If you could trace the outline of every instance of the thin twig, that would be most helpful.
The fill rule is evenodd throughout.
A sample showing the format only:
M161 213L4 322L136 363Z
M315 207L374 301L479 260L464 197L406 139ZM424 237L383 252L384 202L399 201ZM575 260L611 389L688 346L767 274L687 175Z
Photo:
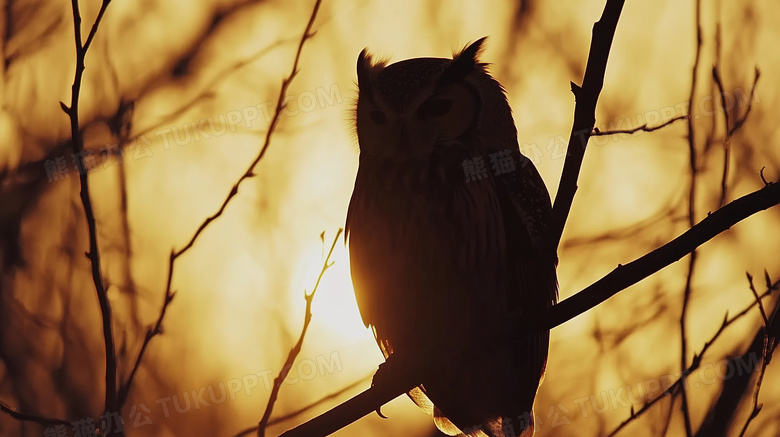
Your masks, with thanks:
M762 350L762 364L759 373L753 398L753 407L738 437L743 437L750 424L758 415L762 411L763 404L759 404L759 396L766 369L771 359L777 338L775 333L770 334L770 327L775 324L777 318L777 314L780 309L780 298L776 303L775 307L771 315L771 319L768 319L763 305L756 290L749 272L747 275L749 283L749 287L755 298L760 310L764 324L763 329L764 332Z
M659 401L668 395L673 395L678 391L683 381L683 377L689 375L699 367L705 354L725 330L728 327L746 315L752 308L758 304L765 298L770 296L775 289L780 289L780 281L768 286L766 291L750 304L732 317L728 319L728 311L723 322L719 328L711 338L703 346L699 353L695 354L691 364L684 369L680 377L663 392L651 400L646 402L641 408L635 411L625 420L614 429L607 437L613 437L630 423L637 419Z
M329 251L323 262L323 265L312 292L308 294L304 291L304 297L306 301L304 323L299 338L295 345L290 351L279 375L275 378L273 388L261 420L258 425L258 437L264 437L271 415L281 387L301 350L302 346L307 330L312 318L311 306L314 296L325 272L334 264L329 260L343 230L343 228L339 228L334 238L333 242Z
M749 283L749 287L759 307L760 313L762 317L763 323L766 328L769 322L763 305L755 288L752 275L748 272L746 272L746 276Z
M686 323L688 307L692 290L692 282L695 271L697 253L694 249L690 254L683 294L683 301L679 323L680 327L681 346L680 363L681 370L685 369L687 362L687 342ZM695 133L693 121L689 116L687 125L688 131L689 165L690 177L688 207L688 227L693 228L696 218L695 208L696 204L696 193L698 172ZM696 45L694 62L692 67L691 82L688 105L689 111L693 106L698 77L697 73L701 55L702 41L701 14L701 0L696 0L695 6ZM682 384L681 393L681 407L687 437L692 437L693 433L688 403L686 384ZM682 379L684 383L684 373Z
M729 110L726 104L726 99L724 86L718 69L718 65L714 65L712 69L713 78L719 92L722 107L724 116L725 132L725 136L723 144L724 149L722 173L721 178L721 190L718 207L723 205L727 196L728 182L731 148L731 130L729 114Z
M80 195L89 231L89 250L86 254L90 261L93 282L95 286L101 313L105 353L105 393L104 412L118 412L117 395L117 371L116 354L113 333L111 309L102 276L95 218L89 188L87 170L84 165L83 154L83 139L80 132L79 113L79 100L82 80L85 67L85 59L87 52L93 41L100 23L111 0L103 0L96 19L92 26L86 41L82 45L81 18L78 0L72 0L72 7L76 54L76 61L70 108L60 101L61 108L70 117L72 150L79 167Z
M546 244L549 250L556 251L577 189L577 182L587 143L595 124L595 109L603 84L608 58L615 32L625 0L607 0L602 16L593 26L591 43L586 67L581 87L571 84L576 100L573 125L567 148L567 154L564 164L560 183L555 198L552 214L552 225L546 238Z
M119 391L119 404L123 405L126 401L135 376L151 340L162 332L162 323L168 307L176 294L171 290L175 261L190 249L204 230L214 221L221 216L230 202L237 195L240 184L255 175L254 171L256 166L264 156L271 143L271 139L279 121L285 105L284 100L289 87L298 72L298 66L303 47L306 41L315 35L311 30L319 9L322 0L316 0L312 13L298 45L290 74L282 81L273 117L266 133L264 143L260 151L244 173L237 180L217 211L202 222L185 246L179 250L172 249L169 258L166 288L160 313L153 327L148 330L146 334L129 376Z
M743 125L747 118L752 108L752 104L754 100L755 91L757 86L758 81L760 77L760 70L755 66L754 79L749 96L748 105L745 114L741 117L737 117L732 128L729 133L732 137Z
M595 127L590 136L604 136L620 134L633 134L640 131L645 132L652 132L661 129L674 123L681 120L688 120L689 116L688 114L677 116L659 125L650 127L646 124L633 129L617 130L612 130L602 131Z
M0 402L0 411L1 411L20 421L29 421L37 423L43 426L62 425L70 426L71 422L59 419L50 418L18 412L18 411L2 402Z

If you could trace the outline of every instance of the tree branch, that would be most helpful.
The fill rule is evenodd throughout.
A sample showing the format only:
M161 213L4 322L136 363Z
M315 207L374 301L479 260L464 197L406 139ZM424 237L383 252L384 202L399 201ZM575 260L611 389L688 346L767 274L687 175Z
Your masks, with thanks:
M89 250L86 254L91 263L92 278L95 286L101 314L105 353L105 393L104 412L117 412L117 371L116 354L113 333L111 309L102 277L95 219L89 188L87 170L84 165L83 156L83 139L80 134L79 119L79 101L81 85L85 68L85 58L88 50L95 36L99 25L111 0L103 0L96 19L92 26L86 42L82 44L81 19L78 0L72 0L72 7L76 54L75 71L70 108L60 101L61 108L69 116L71 124L71 140L74 157L79 165L80 195L87 222L89 235Z
M232 199L238 194L238 190L241 183L253 176L255 168L267 151L271 143L271 139L279 121L285 105L284 100L289 87L298 72L298 66L303 47L306 41L315 35L311 30L319 9L322 0L316 0L307 25L299 42L290 74L282 81L274 113L265 137L264 143L260 151L244 173L238 179L216 212L204 220L194 233L186 245L178 251L172 250L169 258L168 273L166 283L166 288L160 313L153 327L148 330L127 380L119 390L119 405L123 405L126 401L134 378L151 340L162 332L162 323L168 307L175 295L171 288L175 262L180 257L192 248L198 238L207 227L221 216Z
M302 344L312 317L311 306L314 297L322 278L325 273L334 263L329 263L332 253L344 229L339 228L334 239L331 247L323 263L323 265L312 292L308 294L304 291L304 297L306 301L305 314L303 326L298 341L290 351L283 367L279 374L275 379L273 388L261 420L258 425L257 437L264 437L267 426L281 387L302 348ZM321 237L324 239L324 230Z
M684 286L682 307L679 320L680 330L680 367L681 371L685 369L687 362L687 335L686 322L689 303L692 292L692 284L697 258L697 253L694 249L690 254ZM698 159L693 120L689 118L687 122L690 180L688 190L688 223L690 228L694 227L696 216L696 199L698 175ZM701 0L695 0L695 21L696 43L694 61L691 71L691 83L688 104L688 111L693 106L698 80L698 69L701 57L702 43L701 10ZM692 437L693 433L688 403L687 386L684 382L685 374L682 375L683 383L681 387L681 410L683 414L683 420L686 433L686 437ZM719 203L718 207L723 206Z
M270 426L292 419L326 402L340 397L345 393L354 389L367 381L370 381L374 373L373 372L357 380L344 387L298 409L289 413L279 416L268 421L268 426ZM260 426L256 425L244 429L232 436L235 437L243 437L257 432Z
M58 425L65 425L70 426L71 422L59 419L50 418L18 412L18 411L2 402L0 402L0 411L9 415L15 419L21 421L29 421L37 423L43 426Z
M635 284L685 256L704 243L748 217L758 212L780 204L780 183L771 183L763 188L733 201L715 212L709 214L706 218L678 237L657 249L625 265L620 265L606 276L571 297L560 302L549 309L541 324L540 329L551 329L582 314L600 304L624 289Z
M561 179L555 199L552 214L552 225L546 240L550 250L556 251L577 189L577 182L587 143L595 125L595 108L603 85L608 58L617 25L625 0L607 0L605 8L599 21L593 25L592 38L582 88L572 83L572 90L576 101L573 125L567 148L567 154L564 164Z
M755 306L765 298L771 296L772 291L780 287L780 281L773 284L767 284L767 290L759 296L757 295L755 300L741 311L729 319L727 312L723 322L719 328L711 338L707 341L699 352L695 354L691 364L684 369L681 376L664 391L651 400L646 402L639 410L632 411L631 415L606 436L613 437L630 423L637 419L659 401L668 395L676 393L680 388L683 381L683 377L689 375L699 368L704 356L709 349L726 329L734 323L743 317ZM696 435L710 436L708 433L701 434L702 428ZM751 353L749 349L747 353Z
M753 283L752 278L748 273L748 278L750 289L756 300L762 316L763 325L762 362L757 381L753 399L753 408L738 437L744 436L750 424L758 415L762 411L763 404L759 404L759 395L766 369L771 359L780 331L777 314L780 309L780 298L776 303L770 318L767 318L766 312Z
M592 137L599 136L605 136L619 134L633 134L640 131L645 132L652 132L661 129L674 123L680 120L689 120L689 114L674 117L659 125L650 127L646 124L632 129L600 131L596 126L591 134Z

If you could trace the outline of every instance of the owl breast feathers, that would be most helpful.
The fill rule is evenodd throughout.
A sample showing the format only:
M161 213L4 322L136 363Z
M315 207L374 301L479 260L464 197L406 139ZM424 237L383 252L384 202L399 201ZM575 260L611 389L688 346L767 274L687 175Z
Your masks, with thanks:
M359 92L356 111L356 126L360 148L359 167L347 217L347 229L353 285L364 324L371 327L386 358L396 356L426 369L426 379L408 395L421 407L430 411L438 428L451 435L533 436L533 401L545 372L550 332L524 333L520 324L557 302L556 257L541 246L551 210L549 195L534 165L519 152L516 131L504 90L477 59L484 37L450 59L418 58L390 64L374 62L365 50L359 55L357 69Z

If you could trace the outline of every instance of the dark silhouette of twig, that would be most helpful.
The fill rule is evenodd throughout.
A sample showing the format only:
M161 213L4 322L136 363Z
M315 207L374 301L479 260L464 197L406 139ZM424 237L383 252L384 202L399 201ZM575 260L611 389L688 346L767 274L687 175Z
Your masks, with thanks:
M760 295L756 294L756 300L750 304L745 308L729 319L727 312L723 322L719 328L711 338L703 346L700 352L694 355L692 363L684 368L681 376L664 391L651 400L646 402L641 408L632 412L629 417L620 424L611 432L606 437L614 436L630 423L637 419L659 401L668 395L672 395L678 392L683 382L683 378L699 368L703 357L708 350L726 329L745 315L765 298L770 296L775 289L780 289L780 281L767 285L767 290Z
M688 224L690 229L694 226L696 218L696 194L698 173L697 154L694 123L692 119L688 117L687 127L688 139L690 181L688 195ZM694 249L690 253L683 295L683 302L679 321L681 342L680 355L680 366L681 370L685 369L687 362L687 337L686 326L687 312L692 291L692 282L695 271L697 253ZM691 83L688 104L689 111L693 106L698 78L698 69L700 61L702 47L701 0L695 0L695 16L696 38L695 57L691 74ZM689 410L686 384L682 384L681 392L681 408L687 437L692 437L693 433Z
M86 254L91 263L92 278L95 286L102 318L102 326L106 358L105 373L105 393L104 412L117 412L117 371L116 354L113 333L111 310L101 272L100 259L97 237L97 229L90 195L87 170L84 166L83 157L83 139L80 132L79 115L79 100L83 75L85 68L85 57L93 41L100 23L111 0L103 0L99 11L86 40L82 44L81 19L78 1L72 0L72 7L76 54L75 74L72 88L70 108L60 101L61 108L70 117L72 150L75 158L79 164L80 195L88 226L89 234L89 250Z
M148 329L131 371L127 379L119 391L119 404L123 405L126 401L135 376L151 340L162 332L162 324L168 307L175 295L171 288L175 262L193 246L200 235L210 224L221 216L230 202L238 193L239 186L246 180L254 176L254 169L264 156L271 143L271 139L285 106L284 100L289 86L298 72L298 66L303 47L306 41L315 35L311 30L322 0L317 0L297 48L291 72L282 82L274 112L271 122L265 136L264 144L258 154L243 174L238 179L216 212L204 220L194 233L188 242L181 250L172 249L169 259L165 293L159 315L153 327Z
M328 401L339 398L345 393L354 389L372 378L374 371L360 379L344 387L321 398L296 410L281 416L268 420L268 427L294 418ZM257 433L260 426L256 425L238 432L232 437L241 437Z
M723 144L724 149L722 175L721 176L721 190L719 206L723 205L727 196L729 170L731 149L731 140L732 136L744 123L752 107L752 103L756 86L760 74L757 68L755 70L754 82L751 90L748 102L748 106L743 117L740 118L738 113L733 125L730 122L730 112L727 105L725 89L718 65L714 65L712 69L713 80L719 92L721 105L723 109L725 129L725 136Z
M652 132L661 129L674 123L681 120L688 120L690 115L684 115L677 116L659 125L650 127L646 124L633 129L617 130L612 130L602 131L595 127L590 136L605 136L619 134L633 134L640 131L645 132Z
M760 75L760 70L756 67L754 71L754 79L749 96L748 105L744 114L742 117L737 117L730 131L729 130L729 135L733 136L743 125L751 111L754 98L755 92Z
M29 421L37 423L43 426L58 425L65 425L70 426L71 422L59 419L45 417L29 414L19 412L2 402L0 402L0 411L1 411L20 421Z
M571 83L572 91L576 100L573 125L567 148L567 154L564 164L560 182L554 201L550 229L546 239L547 250L556 251L577 189L577 182L587 143L595 125L595 110L599 95L603 87L606 66L615 32L625 0L607 0L602 16L593 26L591 43L586 67L581 87Z
M724 86L719 71L717 63L712 69L712 76L720 95L721 105L723 109L725 129L725 137L723 143L724 152L723 157L723 164L721 178L721 191L718 205L719 207L723 205L727 195L730 158L731 146L731 130L728 107L726 104L726 100Z
M343 228L339 228L328 253L323 262L323 265L312 292L307 294L304 290L304 297L306 301L305 314L303 325L299 338L295 345L288 354L286 361L277 377L274 380L274 385L263 415L258 425L257 437L264 437L271 415L281 387L301 350L303 342L312 318L311 305L315 294L322 278L325 273L334 263L330 262L330 258L339 238L343 231ZM324 245L324 230L321 236Z
M753 283L753 279L749 273L747 275L749 287L755 298L762 316L763 326L762 363L759 373L753 398L753 406L751 412L743 426L739 436L740 437L744 436L750 424L758 415L761 412L763 405L758 403L760 391L767 366L771 360L777 338L777 333L770 334L770 326L776 323L778 310L780 310L780 298L776 303L775 307L771 314L771 319L768 319L766 312Z

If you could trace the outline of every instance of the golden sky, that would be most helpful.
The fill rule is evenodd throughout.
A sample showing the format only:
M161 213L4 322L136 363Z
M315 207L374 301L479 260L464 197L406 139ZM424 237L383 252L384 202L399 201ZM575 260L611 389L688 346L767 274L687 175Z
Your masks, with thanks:
M164 321L164 334L152 340L123 415L145 404L152 424L130 427L129 435L231 435L259 421L270 391L266 385L279 371L300 330L304 312L303 292L313 287L326 251L344 221L357 167L358 149L353 124L356 55L364 48L394 61L421 56L448 57L479 37L489 36L482 59L507 90L522 151L532 158L552 194L557 187L575 106L569 82L581 83L593 24L601 14L604 1L324 1L287 96L287 105L267 153L224 212L176 263L172 287L177 293ZM262 146L282 80L288 73L314 1L181 0L164 2L113 0L86 60L80 115L86 148L96 153L122 147L125 159L100 159L89 174L105 278L112 307L121 375L127 375L147 328L160 312L171 249L181 249L206 217L215 212ZM88 240L69 143L69 121L57 102L69 102L74 68L73 32L70 1L4 1L3 80L0 84L0 215L4 234L0 250L0 400L41 415L71 419L100 415L103 356L98 307L85 253ZM695 2L660 1L626 3L618 26L595 121L600 130L634 128L689 113L696 133L699 170L695 222L717 209L723 164L724 112L710 70L717 63L724 83L732 123L751 106L750 117L731 140L727 202L762 187L760 168L769 181L780 178L780 138L775 115L780 107L778 42L780 10L774 1L702 2L702 47L694 105L687 111L695 46ZM538 436L605 435L630 415L630 406L608 400L629 386L647 391L680 370L679 318L687 266L687 257L553 332L547 376L537 398ZM689 153L685 120L655 132L593 138L586 153L577 194L559 254L560 295L566 298L613 270L677 236L688 228ZM274 436L368 387L382 356L361 320L352 292L346 247L338 243L313 303L314 317L297 363L282 390L274 415L283 415L361 380L355 389L268 430ZM688 360L715 333L727 311L733 315L753 301L744 272L755 275L758 292L764 292L763 271L780 278L780 210L775 208L752 217L702 247L696 265L688 318ZM704 358L709 370L691 376L691 418L698 427L727 376L726 356L744 353L761 322L755 309L725 332ZM382 409L389 421L370 415L335 435L434 435L433 423L403 396ZM747 435L767 436L780 434L780 371L769 365L761 393L764 408ZM657 436L671 405L666 399L620 434ZM0 416L0 436L40 435L42 428ZM233 393L210 407L178 404L200 390ZM97 0L80 2L86 34L100 6ZM45 171L45 160L61 160L70 171L60 179ZM677 399L668 435L685 435ZM751 405L742 402L735 424L738 432ZM762 70L757 92L749 99L755 66Z

